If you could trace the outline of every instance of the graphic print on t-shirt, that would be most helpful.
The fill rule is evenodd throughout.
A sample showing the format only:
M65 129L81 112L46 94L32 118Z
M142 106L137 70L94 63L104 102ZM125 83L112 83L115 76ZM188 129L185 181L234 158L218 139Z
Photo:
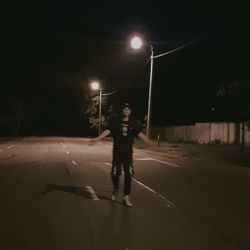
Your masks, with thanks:
M124 136L128 136L128 124L121 123L123 124L121 124L122 130L122 135Z

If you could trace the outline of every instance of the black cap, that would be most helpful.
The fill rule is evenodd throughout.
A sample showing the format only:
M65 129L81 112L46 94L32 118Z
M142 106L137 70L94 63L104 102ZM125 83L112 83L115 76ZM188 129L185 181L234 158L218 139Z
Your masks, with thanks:
M121 109L123 109L127 107L130 109L131 109L131 105L128 103L123 103L121 107Z

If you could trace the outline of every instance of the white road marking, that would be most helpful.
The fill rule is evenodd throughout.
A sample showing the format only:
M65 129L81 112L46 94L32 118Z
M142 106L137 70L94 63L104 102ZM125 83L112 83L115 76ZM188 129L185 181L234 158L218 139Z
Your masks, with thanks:
M149 191L157 195L162 199L166 201L168 204L167 206L169 207L171 206L175 206L175 204L167 199L167 198L160 194L156 191L147 186L134 178L132 178L133 182L134 180L135 182Z
M72 160L73 165L77 165L77 162L76 162Z
M102 162L90 161L92 162L88 162L91 164L98 164Z
M157 162L158 162L168 165L176 167L178 167L180 166L172 163L171 163L163 161L153 158L150 158L153 160Z
M90 193L93 200L98 201L99 199L91 186L85 186L86 190Z
M176 167L179 167L179 165L178 165L164 161L159 160L155 158L147 157L145 158L137 158L136 160L146 161L150 161L150 160L162 163L168 165Z
M69 151L64 152L67 154L69 154Z
M99 164L104 162L96 162L92 161L88 163L93 164ZM108 162L106 162L104 163L110 166L112 166L112 164Z
M132 178L133 182L134 180L135 182L149 191L155 194L160 197L160 198L164 200L168 203L167 205L168 207L175 206L176 206L175 204L159 193L146 185L134 178ZM107 165L112 166L112 164L108 162L106 162ZM122 174L124 174L124 171L122 171Z
M133 180L138 183L138 184L142 186L146 189L155 194L156 194L158 193L154 190L145 185L139 181L134 178L131 179Z
M112 148L113 146L105 144L105 146Z
M60 143L63 148L65 148L65 146L62 142Z
M15 147L15 145L11 145L6 148L7 149L9 149Z
M146 158L137 158L134 160L138 160L145 161L150 160L150 158L148 157L144 157Z

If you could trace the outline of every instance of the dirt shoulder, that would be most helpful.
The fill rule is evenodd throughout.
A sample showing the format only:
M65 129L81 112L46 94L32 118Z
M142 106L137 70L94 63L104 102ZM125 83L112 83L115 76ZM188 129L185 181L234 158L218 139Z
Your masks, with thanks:
M168 158L174 158L183 159L187 158L191 160L199 160L216 161L220 161L226 163L226 164L243 166L250 167L250 146L245 146L245 152L243 156L241 150L241 145L235 145L213 144L203 144L181 143L169 143L163 142L159 147L153 148L147 148L142 142L135 140L135 147L143 150L152 154L166 156L166 154Z

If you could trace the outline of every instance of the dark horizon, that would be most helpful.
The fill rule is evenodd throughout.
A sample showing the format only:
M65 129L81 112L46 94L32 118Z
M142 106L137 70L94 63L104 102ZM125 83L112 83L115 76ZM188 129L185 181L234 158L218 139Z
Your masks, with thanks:
M186 2L181 9L177 4L171 4L160 1L150 5L133 4L133 8L128 4L124 7L112 2L103 5L91 3L54 3L37 5L19 4L5 7L3 37L4 42L2 46L4 67L0 93L1 101L0 126L2 135L8 134L15 116L22 115L22 133L27 134L58 134L88 135L88 120L85 114L87 96L91 94L88 85L90 79L97 78L101 81L106 92L120 90L109 99L109 104L117 105L126 100L134 106L135 116L142 120L147 111L147 101L149 78L149 62L150 52L146 48L136 54L128 50L128 38L135 32L141 33L154 47L156 54L171 50L193 40L198 40L198 42L166 57L156 59L154 67L152 106L152 125L185 124L202 121L237 121L250 119L249 115L239 114L236 98L216 96L220 85L235 81L250 79L250 35L249 29L250 19L245 6L216 5L204 6Z

